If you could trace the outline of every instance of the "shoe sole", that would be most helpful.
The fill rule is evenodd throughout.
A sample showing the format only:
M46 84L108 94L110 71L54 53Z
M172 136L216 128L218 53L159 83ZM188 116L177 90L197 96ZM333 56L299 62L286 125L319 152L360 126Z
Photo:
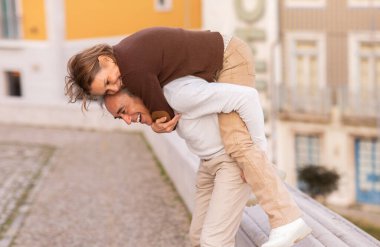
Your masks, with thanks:
M311 234L312 230L311 228L307 226L306 230L305 228L301 236L294 241L294 245L295 244L299 242L305 238L310 234Z

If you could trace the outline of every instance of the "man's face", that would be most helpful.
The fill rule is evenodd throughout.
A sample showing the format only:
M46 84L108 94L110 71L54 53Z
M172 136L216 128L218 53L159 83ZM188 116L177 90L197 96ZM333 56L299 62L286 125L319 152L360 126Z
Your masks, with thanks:
M152 119L148 109L145 106L140 98L131 96L126 93L121 91L113 95L107 95L105 98L105 105L107 109L115 118L122 119L129 125L132 123L139 123L148 125L152 125Z

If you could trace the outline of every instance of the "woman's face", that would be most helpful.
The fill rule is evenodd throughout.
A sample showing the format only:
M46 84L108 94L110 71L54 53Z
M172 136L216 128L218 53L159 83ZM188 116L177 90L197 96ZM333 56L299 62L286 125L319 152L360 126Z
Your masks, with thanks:
M98 57L100 67L100 71L96 75L90 87L90 94L92 95L99 96L109 94L109 95L114 94L119 91L122 87L122 82L121 78L120 71L117 65L110 57L102 55Z

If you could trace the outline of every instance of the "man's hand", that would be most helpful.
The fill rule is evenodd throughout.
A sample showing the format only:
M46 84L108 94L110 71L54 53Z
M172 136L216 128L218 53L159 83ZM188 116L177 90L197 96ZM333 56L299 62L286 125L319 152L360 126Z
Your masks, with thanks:
M167 122L164 121L166 121L166 117L163 117L156 120L151 126L152 130L157 133L170 133L174 129L177 124L179 120L181 115L180 114L176 114L174 117L174 118Z

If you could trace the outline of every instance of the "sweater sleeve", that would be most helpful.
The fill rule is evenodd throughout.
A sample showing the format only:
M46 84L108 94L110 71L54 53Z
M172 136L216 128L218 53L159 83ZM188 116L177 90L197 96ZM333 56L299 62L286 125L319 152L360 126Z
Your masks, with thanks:
M228 113L236 111L245 123L253 141L266 151L267 146L265 134L264 121L264 117L257 90L253 88L241 86L233 84L223 83L209 83L202 79L195 77L186 77L175 80L164 87L164 91L170 105L178 112L182 114L181 118L186 119L195 119L206 115L218 113Z
M150 112L154 121L160 117L167 116L171 118L169 120L174 117L174 112L168 103L164 96L163 91L160 85L159 81L157 77L153 75L147 75L143 76L136 77L134 78L139 78L131 82L127 82L127 89L134 95L142 99L143 102Z

